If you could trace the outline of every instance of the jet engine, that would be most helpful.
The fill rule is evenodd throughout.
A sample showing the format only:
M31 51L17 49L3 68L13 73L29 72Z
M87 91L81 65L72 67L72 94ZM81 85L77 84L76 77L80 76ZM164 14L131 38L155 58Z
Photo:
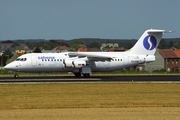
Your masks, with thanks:
M86 61L76 60L73 62L74 68L81 68L86 66Z
M65 67L70 68L74 68L72 67L77 68L81 68L86 66L86 61L78 60L66 60L64 61Z
M70 68L74 67L73 62L72 60L66 60L64 61L65 67Z

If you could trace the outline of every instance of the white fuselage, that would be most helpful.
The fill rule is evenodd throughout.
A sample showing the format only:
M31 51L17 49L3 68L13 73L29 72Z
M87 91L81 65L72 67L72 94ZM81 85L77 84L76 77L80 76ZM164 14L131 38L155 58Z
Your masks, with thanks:
M68 72L73 72L82 68L86 66L88 66L92 69L90 70L95 72L106 71L113 71L122 69L130 66L134 66L138 64L141 64L149 61L146 61L146 56L144 55L126 55L126 52L82 52L85 54L101 55L101 56L104 55L111 57L112 59L108 61L100 61L102 60L91 61L89 58L85 57L80 58L78 57L69 57L68 52L66 53L34 53L22 55L22 56L18 58L19 59L9 64L5 67L6 69L11 68L10 70L14 71L25 72L63 72L61 71ZM83 62L86 61L86 63Z

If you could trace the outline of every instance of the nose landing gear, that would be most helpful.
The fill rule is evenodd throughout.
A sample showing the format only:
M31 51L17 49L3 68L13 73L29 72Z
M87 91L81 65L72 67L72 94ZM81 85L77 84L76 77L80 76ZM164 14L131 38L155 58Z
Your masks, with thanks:
M17 73L14 75L14 78L18 78L19 77Z

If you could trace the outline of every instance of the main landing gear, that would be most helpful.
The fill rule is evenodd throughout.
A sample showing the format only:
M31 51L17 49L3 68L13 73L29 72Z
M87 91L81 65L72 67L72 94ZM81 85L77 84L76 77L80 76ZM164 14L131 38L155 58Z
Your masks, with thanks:
M89 78L90 76L90 74L84 74L82 75L86 78Z
M83 77L88 78L90 77L90 74L88 72L87 74L83 74ZM81 77L81 73L74 73L75 77Z
M81 77L81 73L74 73L75 75L75 77Z
M86 66L84 67L83 68L78 70L79 71L74 71L75 76L77 77L81 77L81 75L82 73L85 78L89 78L90 77L91 69L89 66Z

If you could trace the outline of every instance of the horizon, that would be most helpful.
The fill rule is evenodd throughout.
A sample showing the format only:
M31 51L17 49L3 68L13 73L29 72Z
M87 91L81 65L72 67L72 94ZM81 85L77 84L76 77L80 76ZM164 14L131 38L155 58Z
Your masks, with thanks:
M4 40L0 40L1 41L16 41L20 40L18 41L23 40L21 41L30 40L41 40L46 41L55 40L59 40L62 41L60 40L67 41L76 40L89 39L97 39L104 40L102 39L107 40L139 40L137 39L115 39L101 38L77 38L68 40L60 39L40 39L36 38L38 39L18 39L8 40L10 39ZM180 41L180 37L178 38L163 38L162 36L161 40L164 39L179 39Z

